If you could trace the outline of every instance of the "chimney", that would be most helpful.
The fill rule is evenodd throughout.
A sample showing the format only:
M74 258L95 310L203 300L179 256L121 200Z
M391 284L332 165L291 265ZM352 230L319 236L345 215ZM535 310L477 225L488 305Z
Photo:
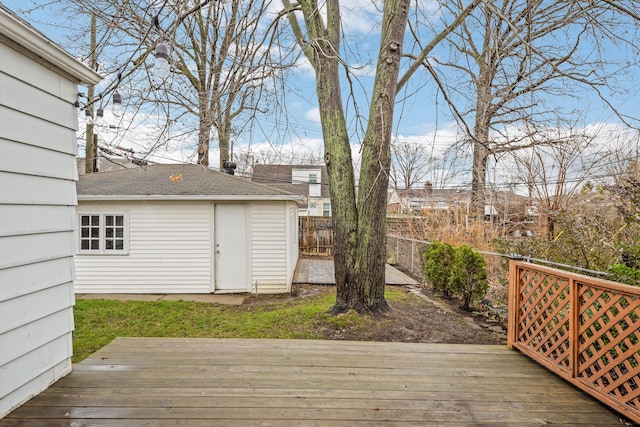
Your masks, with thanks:
M433 192L433 187L431 182L430 181L426 181L424 185L424 187L426 194L431 195Z
M236 167L237 167L235 163L230 161L224 161L223 164L224 172L231 175L234 175Z

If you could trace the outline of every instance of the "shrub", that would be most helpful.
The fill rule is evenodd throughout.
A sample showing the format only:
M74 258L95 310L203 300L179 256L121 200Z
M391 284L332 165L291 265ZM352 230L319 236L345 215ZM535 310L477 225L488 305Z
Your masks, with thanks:
M609 266L607 270L611 275L610 280L614 280L623 283L640 286L640 245L620 245L622 250L620 257L620 262Z
M471 303L484 297L489 287L488 279L485 268L486 263L481 254L466 245L460 245L455 251L449 286L459 295L461 302L460 307L469 311Z
M424 260L424 274L428 281L432 284L434 291L442 292L444 296L449 297L452 295L449 287L449 283L453 265L454 257L454 249L450 244L442 242L434 241L425 249L423 256Z
M636 269L628 266L624 264L615 264L611 266L606 270L612 275L608 279L621 283L633 285L640 286L640 269Z

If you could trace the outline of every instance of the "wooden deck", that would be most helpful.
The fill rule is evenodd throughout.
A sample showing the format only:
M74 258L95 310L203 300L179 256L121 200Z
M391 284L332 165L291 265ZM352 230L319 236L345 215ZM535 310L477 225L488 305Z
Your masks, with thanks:
M560 425L609 426L621 425L619 417L588 396L519 353L500 346L294 340L119 338L76 366L72 373L0 421L0 426L126 426L327 425L336 426L370 425L523 426Z

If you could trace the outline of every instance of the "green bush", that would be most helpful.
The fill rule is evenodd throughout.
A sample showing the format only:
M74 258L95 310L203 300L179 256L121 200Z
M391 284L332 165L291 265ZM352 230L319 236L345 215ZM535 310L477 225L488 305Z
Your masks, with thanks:
M640 286L640 245L620 245L622 251L620 257L620 262L609 266L606 270L612 275L609 279L622 283Z
M612 275L608 279L616 282L638 286L640 286L640 269L631 268L624 264L615 264L611 266L606 270Z
M433 241L425 250L423 255L424 261L424 274L428 281L432 284L434 291L440 292L447 297L451 297L451 292L449 285L454 259L454 249L450 244L437 241Z
M466 245L460 245L455 250L454 257L449 286L461 299L460 307L468 311L471 304L484 296L489 287L486 271L486 263L481 254Z

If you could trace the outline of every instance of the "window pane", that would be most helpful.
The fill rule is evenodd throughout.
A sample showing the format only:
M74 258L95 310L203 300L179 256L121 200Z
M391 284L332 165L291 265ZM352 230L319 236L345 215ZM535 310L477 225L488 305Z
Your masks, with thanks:
M81 243L81 249L84 250L88 250L89 248L89 241L87 240L82 240Z
M105 249L108 250L112 250L114 249L113 244L113 240L107 240L105 243Z
M116 216L116 226L122 227L123 225L124 227L124 216L120 215Z
M95 215L96 216L91 216L91 225L94 226L99 226L99 216Z
M89 236L89 229L87 228L82 228L81 231L81 237L84 238L88 238Z
M91 250L99 250L99 241L97 240L91 240Z
M83 215L81 217L81 225L84 226L88 226L89 224L89 216Z
M106 228L105 231L105 237L108 238L112 238L114 233L114 229L112 228Z
M116 249L119 250L123 250L124 248L124 241L122 240L117 240L116 243Z
M99 228L92 228L90 229L91 233L91 237L94 238L99 238Z
M124 236L124 229L122 228L117 228L116 231L116 237L119 238L123 238Z
M106 226L112 226L113 224L113 216L107 215L109 216L105 216L105 222Z

